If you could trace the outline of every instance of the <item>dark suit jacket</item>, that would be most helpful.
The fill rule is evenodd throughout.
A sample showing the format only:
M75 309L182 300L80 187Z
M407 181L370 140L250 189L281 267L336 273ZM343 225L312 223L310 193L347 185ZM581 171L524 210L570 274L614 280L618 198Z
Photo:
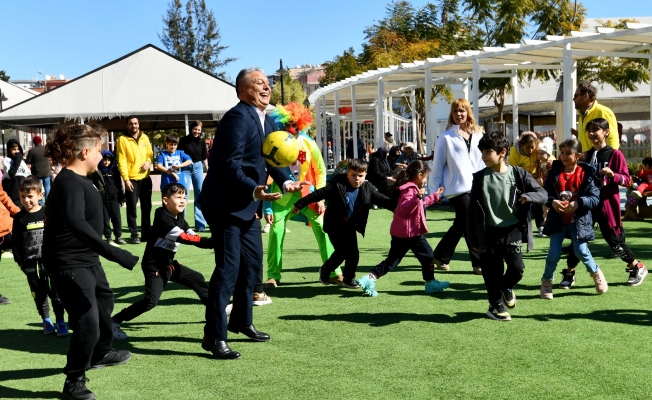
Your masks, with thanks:
M252 200L255 187L266 184L268 172L281 188L287 178L281 169L275 168L268 165L262 155L262 145L266 136L275 130L274 124L270 117L266 115L264 130L261 126L259 116L253 106L241 101L224 115L217 128L213 145L208 162L209 168L198 200L207 219L230 215L246 221L252 220L260 202Z

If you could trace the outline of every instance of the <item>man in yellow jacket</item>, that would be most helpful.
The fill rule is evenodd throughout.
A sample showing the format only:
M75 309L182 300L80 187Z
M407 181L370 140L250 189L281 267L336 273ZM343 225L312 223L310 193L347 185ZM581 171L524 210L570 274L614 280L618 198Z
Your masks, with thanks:
M579 83L574 95L575 108L579 111L580 115L577 130L571 129L571 133L577 137L582 146L582 151L585 152L593 148L593 143L589 140L586 128L587 123L592 120L598 118L603 118L607 120L609 124L609 131L614 133L618 132L617 120L612 110L605 106L597 103L597 91L595 87L588 82L584 81ZM619 149L619 136L616 134L607 135L607 144L614 149Z
M147 241L151 225L152 193L152 182L148 172L153 161L153 149L147 136L139 131L139 120L134 116L128 116L127 121L127 133L119 138L117 144L117 158L119 170L125 185L125 200L127 208L127 221L133 244L140 244L142 240ZM138 234L137 217L137 204L140 199L141 214L141 238Z

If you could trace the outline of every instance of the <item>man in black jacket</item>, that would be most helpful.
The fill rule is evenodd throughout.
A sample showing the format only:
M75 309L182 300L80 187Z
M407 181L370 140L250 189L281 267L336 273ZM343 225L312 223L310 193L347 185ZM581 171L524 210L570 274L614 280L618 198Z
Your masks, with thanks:
M295 203L293 212L295 213L312 203L326 199L328 203L324 218L323 230L328 234L334 249L333 253L320 269L319 281L326 285L330 284L330 274L344 261L346 266L343 271L343 286L349 288L359 288L355 275L359 260L359 252L356 231L364 237L370 205L375 204L392 211L396 206L396 201L376 191L370 183L365 181L367 167L366 162L358 159L351 159L348 163L347 173L338 175L332 178L328 185L304 197Z

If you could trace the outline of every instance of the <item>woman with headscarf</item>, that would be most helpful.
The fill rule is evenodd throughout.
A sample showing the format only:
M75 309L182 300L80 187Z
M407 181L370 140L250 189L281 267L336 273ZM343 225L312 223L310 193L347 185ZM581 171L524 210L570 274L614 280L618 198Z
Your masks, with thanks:
M388 150L384 147L380 147L371 155L367 175L367 180L371 182L376 187L380 193L387 195L390 188L394 181L392 174L392 170L388 161Z

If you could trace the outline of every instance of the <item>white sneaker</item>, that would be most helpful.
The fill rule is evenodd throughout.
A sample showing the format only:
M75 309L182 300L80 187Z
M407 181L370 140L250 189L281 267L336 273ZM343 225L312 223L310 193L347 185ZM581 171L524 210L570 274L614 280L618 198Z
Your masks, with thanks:
M226 317L227 315L228 317L231 313L233 306L233 304L232 303L228 304L225 308Z
M640 199L642 198L642 194L637 190L633 190L631 193L633 197L637 198L635 199Z
M538 228L538 237L545 237L547 236L543 234L543 231L544 227L542 226Z
M271 228L271 226L268 222L267 225L266 223L262 229L262 232L265 233L269 233Z
M261 293L257 293L255 292L253 296L253 306L263 306L272 303L272 299L267 294L263 292Z
M113 325L113 336L114 340L125 340L129 337L121 330L120 324L114 322Z

